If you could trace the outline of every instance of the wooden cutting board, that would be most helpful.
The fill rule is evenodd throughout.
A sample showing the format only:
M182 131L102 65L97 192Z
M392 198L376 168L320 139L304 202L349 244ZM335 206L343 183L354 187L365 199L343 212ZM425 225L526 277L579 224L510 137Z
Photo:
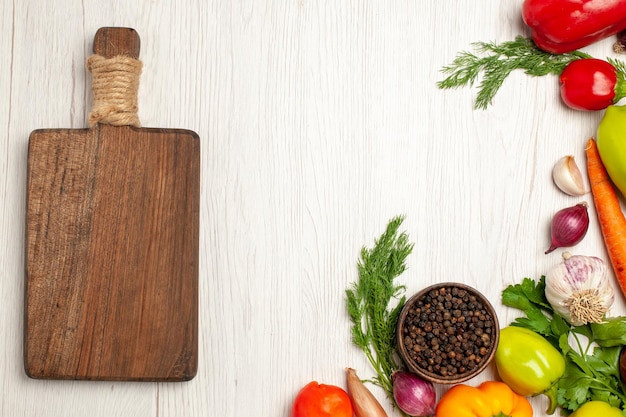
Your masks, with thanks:
M26 373L32 378L59 379L168 381L184 381L195 377L198 360L198 304L200 145L198 135L190 130L146 128L98 124L88 129L44 129L31 132L28 152L24 361ZM94 53L108 59L121 54L138 59L140 42L136 31L128 28L101 28L94 37Z

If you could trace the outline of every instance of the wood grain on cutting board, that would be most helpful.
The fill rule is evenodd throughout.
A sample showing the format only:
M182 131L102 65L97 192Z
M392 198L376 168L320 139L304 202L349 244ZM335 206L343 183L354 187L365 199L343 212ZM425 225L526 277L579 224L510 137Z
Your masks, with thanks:
M198 267L200 168L200 143L197 134L189 130L146 128L97 124L89 129L43 129L32 132L29 140L27 199L27 266L25 306L25 370L33 378L114 380L184 381L194 377L198 362ZM115 52L138 47L138 37L132 29L106 28L99 31L94 41L94 52L105 52L97 45L116 45Z

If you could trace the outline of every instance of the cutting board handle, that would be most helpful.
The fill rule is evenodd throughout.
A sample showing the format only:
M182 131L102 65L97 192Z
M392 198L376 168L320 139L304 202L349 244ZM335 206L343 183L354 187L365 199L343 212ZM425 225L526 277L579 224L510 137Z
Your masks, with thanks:
M88 58L86 64L93 77L92 90L94 101L89 117L89 124L91 128L99 123L117 126L129 126L140 127L138 112L137 96L142 65L139 59L140 39L136 31L131 28L107 27L98 29L94 37L93 48L94 54Z
M111 27L105 27L98 29L94 37L93 48L93 52L106 58L111 58L122 55L137 59L139 58L140 46L140 38L137 32L133 28Z

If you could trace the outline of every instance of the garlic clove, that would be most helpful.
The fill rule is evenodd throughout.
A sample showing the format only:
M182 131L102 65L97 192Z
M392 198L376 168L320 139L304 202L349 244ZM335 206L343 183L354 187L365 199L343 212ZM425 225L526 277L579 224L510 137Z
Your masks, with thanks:
M573 156L567 155L558 160L553 169L552 174L554 182L560 190L569 195L574 196L581 196L587 193L580 170L575 161Z

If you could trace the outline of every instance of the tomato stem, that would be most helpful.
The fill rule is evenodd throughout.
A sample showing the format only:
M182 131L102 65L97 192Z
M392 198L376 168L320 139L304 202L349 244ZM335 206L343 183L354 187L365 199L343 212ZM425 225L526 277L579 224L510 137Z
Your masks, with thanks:
M618 102L625 97L626 97L626 81L623 77L623 75L622 74L622 78L618 77L615 87L614 92L615 90L615 96L613 100L614 104Z

